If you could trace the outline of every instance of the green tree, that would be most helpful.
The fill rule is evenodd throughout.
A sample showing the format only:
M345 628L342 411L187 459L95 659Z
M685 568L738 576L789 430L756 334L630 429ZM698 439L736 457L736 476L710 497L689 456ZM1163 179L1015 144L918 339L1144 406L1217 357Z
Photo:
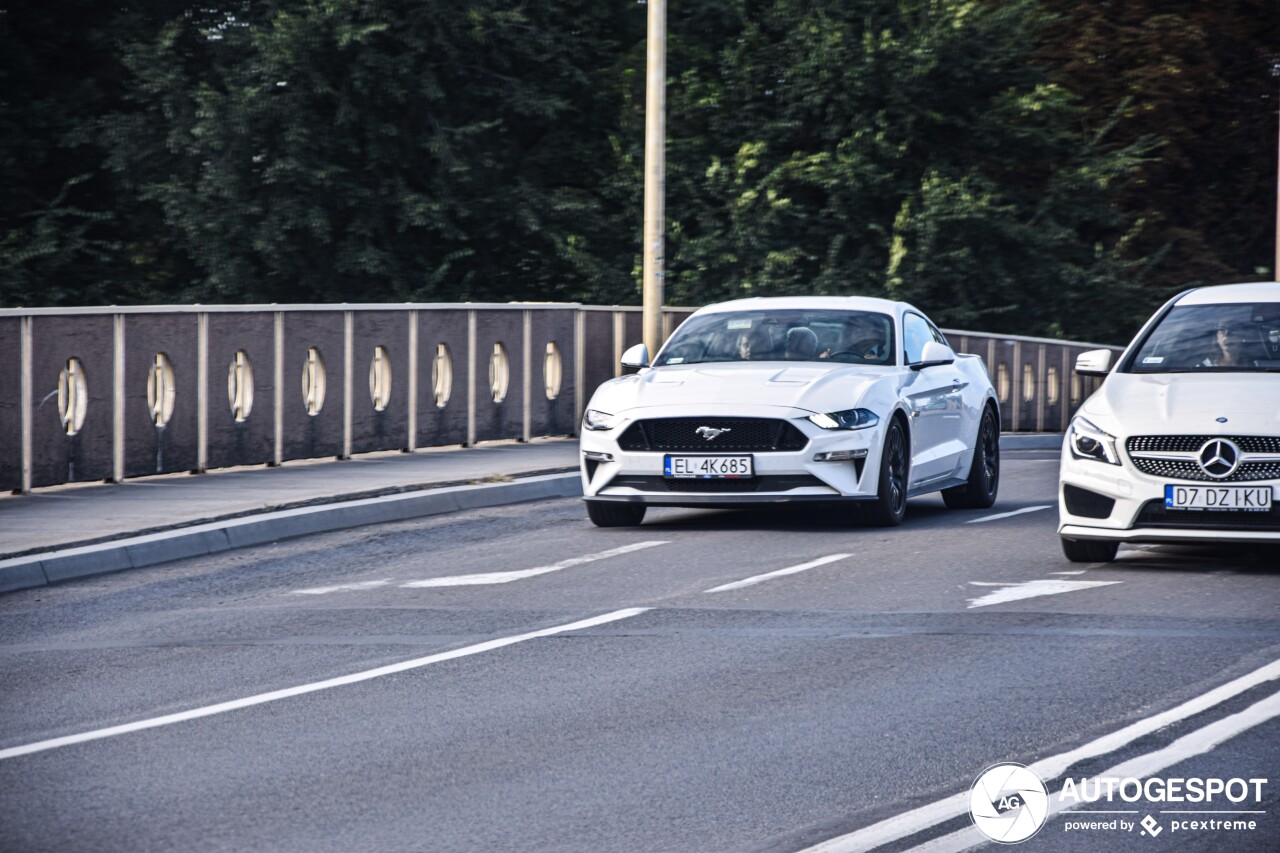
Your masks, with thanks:
M598 84L615 64L617 12L586 0L548 7L448 0L431 4L345 0L286 0L253 4L218 21L188 17L168 23L155 40L135 47L128 59L139 80L138 109L119 117L113 165L132 180L141 197L158 202L203 271L207 299L292 301L575 298L627 279L603 261L620 253L601 187L614 165L612 147L598 125L617 93Z
M1127 291L1138 266L1117 256L1133 229L1108 202L1142 156L1141 145L1105 147L1080 129L1081 110L1075 97L1028 60L1040 34L1036 4L1022 1L993 8L956 0L775 3L736 3L737 31L720 50L715 64L684 73L673 94L675 174L672 184L672 287L677 299L696 303L723 297L793 293L869 294L916 300L944 324L1014 332L1075 334L1107 318L1103 311L1086 318L1075 305L1101 287Z
M0 4L0 170L7 191L0 197L0 305L53 305L122 303L160 300L190 271L178 249L162 243L164 227L156 213L125 192L105 162L108 152L103 144L106 116L124 107L132 79L120 59L125 45L146 36L158 20L181 7L164 2L147 5L147 14L89 0L60 0L50 3Z
M1277 94L1280 90L1280 8L1271 0L1226 0L1209 4L1192 0L1133 0L1123 3L1075 2L1054 5L1061 10L1051 38L1041 42L1036 56L1056 80L1085 95L1085 124L1095 128L1110 124L1109 143L1118 147L1144 137L1159 137L1159 150L1139 166L1135 179L1116 189L1115 203L1121 210L1145 220L1146 226L1129 247L1128 257L1153 256L1157 260L1148 278L1154 300L1192 284L1275 278L1273 259L1276 171Z

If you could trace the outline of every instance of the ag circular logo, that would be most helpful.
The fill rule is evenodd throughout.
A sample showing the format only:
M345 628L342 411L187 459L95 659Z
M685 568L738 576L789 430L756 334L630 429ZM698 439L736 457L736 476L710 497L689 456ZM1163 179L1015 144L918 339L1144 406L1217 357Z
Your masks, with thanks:
M971 818L976 828L989 839L1000 843L1011 844L1024 841L1036 834L1048 817L1049 797L1043 781L1032 771L1023 765L1014 763L1001 763L988 768L977 778L970 792L969 803Z

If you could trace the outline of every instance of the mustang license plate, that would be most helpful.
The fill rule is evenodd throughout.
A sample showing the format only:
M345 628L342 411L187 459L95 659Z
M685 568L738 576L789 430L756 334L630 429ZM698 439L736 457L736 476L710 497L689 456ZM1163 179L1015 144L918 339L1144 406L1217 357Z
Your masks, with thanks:
M668 478L748 478L753 476L753 460L751 455L735 456L712 456L666 455L664 459L664 476Z
M1261 511L1265 512L1270 510L1272 503L1272 490L1270 486L1253 487L1247 486L1185 486L1165 485L1165 508L1170 509L1195 510Z

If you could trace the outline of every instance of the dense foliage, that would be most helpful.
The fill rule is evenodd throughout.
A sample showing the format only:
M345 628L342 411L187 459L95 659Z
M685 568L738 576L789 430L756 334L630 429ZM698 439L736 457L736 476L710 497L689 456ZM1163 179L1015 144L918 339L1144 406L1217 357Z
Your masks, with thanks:
M0 203L0 306L178 302L549 300L638 303L642 198L645 6L577 0L530 4L493 0L252 0L110 4L84 0L0 2L0 165L8 184ZM669 4L667 302L692 305L739 295L862 293L913 300L948 326L1118 341L1166 295L1190 283L1271 278L1280 16L1271 0L1132 0L1123 4L1084 0L701 0Z

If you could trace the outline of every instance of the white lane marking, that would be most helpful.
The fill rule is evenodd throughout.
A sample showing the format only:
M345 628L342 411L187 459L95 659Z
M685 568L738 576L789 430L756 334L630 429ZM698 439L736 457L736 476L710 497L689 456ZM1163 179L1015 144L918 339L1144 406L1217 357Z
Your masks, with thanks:
M988 522L1052 508L1053 505L1040 505L1038 506L1026 507L1016 510L984 517L967 521L968 524Z
M486 652L538 638L584 629L633 617L651 609L642 607L619 610L578 621L522 634L500 638L465 647L334 678L274 691L158 717L9 748L0 750L0 760L215 715L323 690L357 683L430 665Z
M435 578L399 584L401 588L421 588L501 584L558 571L575 566L666 544L669 541L647 541L623 546L599 553L566 559L551 565L522 570Z
M1121 583L1121 581L1085 581L1041 579L1015 584L988 582L970 582L971 585L1001 587L995 591L979 598L969 600L969 609L999 604L1031 598L1058 594Z
M1074 571L1067 571L1051 572L1050 574L1056 575L1071 576L1081 575L1086 573L1086 570L1076 570Z
M1092 781L1108 778L1147 778L1169 767L1210 751L1223 742L1280 715L1280 692L1259 701L1242 711L1187 734L1162 749L1122 762L1088 780ZM988 843L988 839L970 826L912 848L909 853L955 853ZM1078 805L1075 801L1064 802L1051 796L1046 819Z
M1280 659L1170 709L1139 721L1066 752L1037 761L1028 767L1043 779L1052 780L1060 776L1070 767L1082 761L1113 752L1146 735L1207 710L1259 685L1280 678ZM942 799L894 816L806 849L803 853L863 853L907 837L964 814L968 811L969 794L966 790Z
M704 593L715 593L738 589L753 585L775 578L797 573L848 558L852 554L837 554L827 556L805 563L715 587L704 591Z
M388 580L376 580L374 581L356 582L325 587L314 588L295 590L291 591L292 594L302 594L315 595L326 594L334 592L369 589L387 585L391 582Z

